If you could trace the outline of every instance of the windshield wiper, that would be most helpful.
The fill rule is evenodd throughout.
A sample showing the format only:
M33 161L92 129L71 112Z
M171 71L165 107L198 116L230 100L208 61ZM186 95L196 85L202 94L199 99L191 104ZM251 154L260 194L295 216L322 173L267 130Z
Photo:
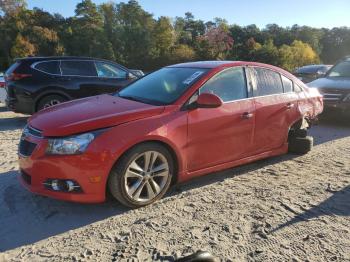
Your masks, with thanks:
M119 97L130 100L138 102L144 103L146 102L141 99L133 96L121 96L119 93L118 95Z

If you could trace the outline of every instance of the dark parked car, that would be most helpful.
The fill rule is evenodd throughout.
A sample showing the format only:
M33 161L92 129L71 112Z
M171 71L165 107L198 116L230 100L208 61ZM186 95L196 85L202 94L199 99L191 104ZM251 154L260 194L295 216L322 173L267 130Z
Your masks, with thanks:
M309 65L298 68L294 73L295 77L296 76L305 83L307 83L317 79L321 77L324 77L327 72L332 66L333 65Z
M333 67L329 70L325 77L316 80L308 84L308 86L313 88L317 88L324 97L325 112L330 112L334 111L346 113L350 114L350 57L347 57L339 62Z
M3 75L3 73L0 73L0 103L4 103L5 101L6 93L4 88L5 86L5 81Z
M19 59L9 68L5 74L7 96L6 101L8 108L16 112L31 114L45 108L67 101L80 98L102 94L116 92L139 77L130 70L116 63L110 61L92 58L72 57L28 57L30 58Z

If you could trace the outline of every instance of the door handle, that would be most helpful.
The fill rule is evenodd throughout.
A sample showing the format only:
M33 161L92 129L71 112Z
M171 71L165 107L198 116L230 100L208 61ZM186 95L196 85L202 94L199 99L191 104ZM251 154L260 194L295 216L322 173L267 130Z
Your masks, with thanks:
M292 103L288 103L286 107L288 110L294 108L295 105Z
M243 118L241 119L249 119L253 117L255 115L252 113L248 112L244 112L241 117Z

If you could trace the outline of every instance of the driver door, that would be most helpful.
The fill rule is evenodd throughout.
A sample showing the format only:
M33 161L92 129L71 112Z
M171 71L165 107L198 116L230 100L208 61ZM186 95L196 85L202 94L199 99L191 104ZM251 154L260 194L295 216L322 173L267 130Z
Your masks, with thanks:
M248 156L252 149L255 120L255 111L253 99L248 99L248 93L245 73L245 69L241 67L232 67L224 70L215 75L200 88L199 93L212 93L220 97L224 101L223 105L217 108L197 108L188 112L188 149L187 153L188 165L188 171L191 172L221 164L240 159Z

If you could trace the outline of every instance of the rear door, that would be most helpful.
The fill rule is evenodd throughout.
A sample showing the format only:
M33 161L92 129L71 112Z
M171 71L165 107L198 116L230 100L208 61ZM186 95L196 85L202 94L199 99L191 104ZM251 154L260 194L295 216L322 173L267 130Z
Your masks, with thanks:
M97 76L97 72L95 66L94 61L86 60L62 60L60 64L62 75L59 79L60 83L65 86L65 88L70 90L70 94L77 98L97 95L101 93L100 90L101 90L99 80Z
M130 78L129 76L129 72L111 63L106 62L102 61L95 61L95 65L100 83L101 90L100 88L101 93L112 93L117 91L136 79L136 77Z
M288 126L291 127L295 122L301 118L301 115L299 110L298 109L298 105L300 98L300 97L296 91L292 80L285 76L281 75L282 83L283 84L284 96L287 101L286 108L287 119L285 120L288 122Z
M266 68L258 67L250 67L249 70L251 83L253 87L254 100L256 113L256 122L254 140L254 153L257 154L280 148L286 143L290 120L289 119L289 111L295 108L295 104L291 103L292 99L289 94L284 94L282 79L279 73Z
M188 169L190 172L240 159L250 154L252 147L255 118L254 111L254 103L252 99L248 99L248 95L244 68L240 67L233 67L220 72L209 80L200 88L199 93L213 93L220 97L224 102L221 107L208 109L204 108L197 108L188 112L188 149L187 153L188 165ZM195 94L191 100L195 101L195 97L199 94Z

